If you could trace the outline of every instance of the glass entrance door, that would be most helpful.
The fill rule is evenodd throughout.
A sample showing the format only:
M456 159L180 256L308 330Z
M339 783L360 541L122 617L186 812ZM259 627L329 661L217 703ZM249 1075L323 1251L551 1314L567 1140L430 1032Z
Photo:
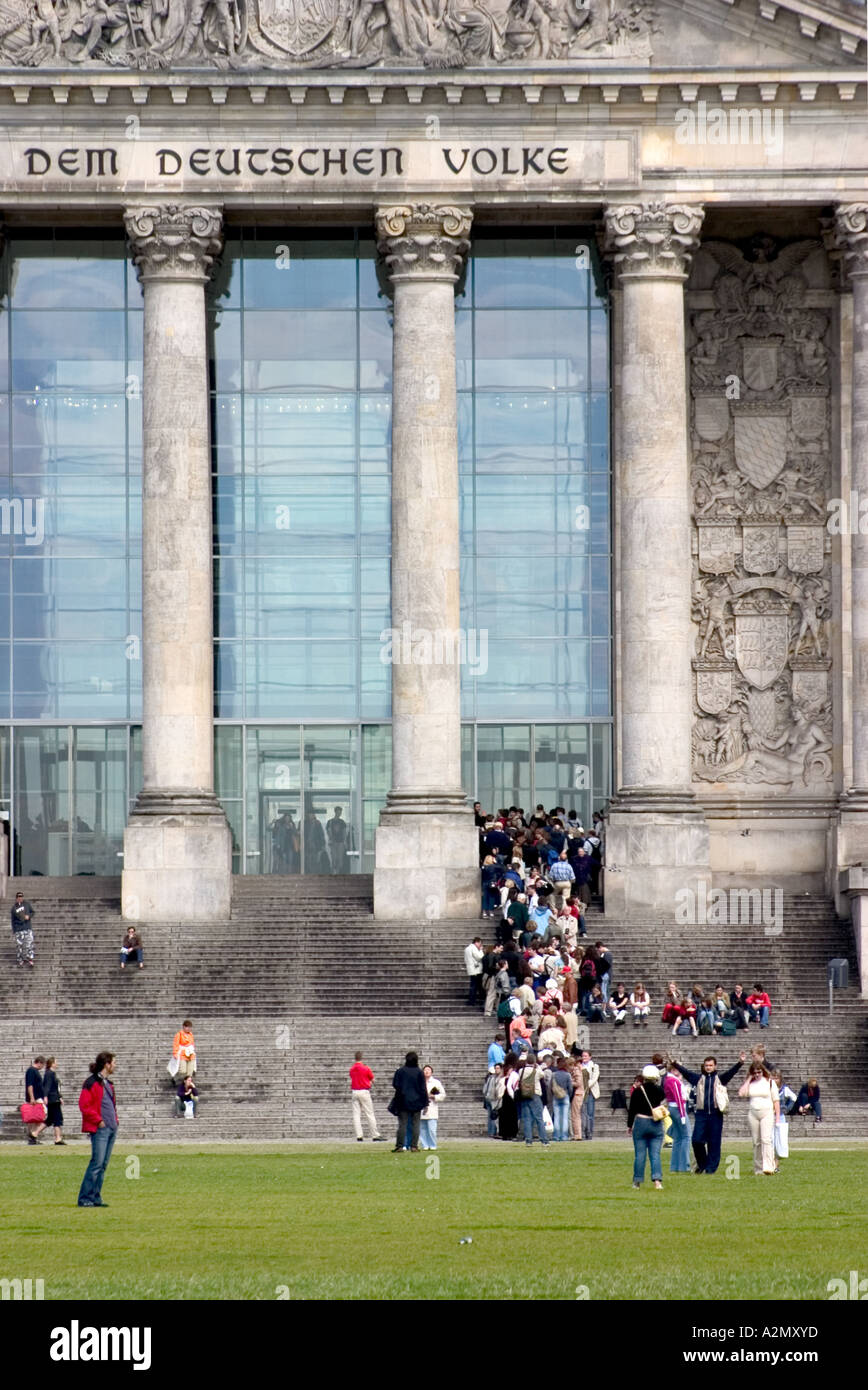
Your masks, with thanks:
M304 873L343 874L359 872L361 843L358 762L358 729L353 726L316 728L304 731L303 752L304 813L302 827Z
M346 874L360 871L360 813L358 733L357 726L247 728L246 802L247 806L246 874Z

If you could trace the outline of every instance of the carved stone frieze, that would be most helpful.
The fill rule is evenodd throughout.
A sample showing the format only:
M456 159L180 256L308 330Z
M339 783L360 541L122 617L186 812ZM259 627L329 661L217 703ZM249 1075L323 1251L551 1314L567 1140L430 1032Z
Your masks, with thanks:
M650 58L656 15L652 0L465 0L2 0L0 7L0 65L46 67L89 64L150 70L182 66L258 68L362 67L390 63L440 68L578 59Z
M692 618L696 627L693 780L729 786L767 784L784 793L827 792L832 773L832 716L830 671L831 562L825 524L831 478L829 318L822 310L804 307L809 285L802 268L819 243L804 241L781 247L770 237L758 237L746 248L713 240L702 245L718 267L711 287L712 309L706 296L691 318L692 469L695 541Z

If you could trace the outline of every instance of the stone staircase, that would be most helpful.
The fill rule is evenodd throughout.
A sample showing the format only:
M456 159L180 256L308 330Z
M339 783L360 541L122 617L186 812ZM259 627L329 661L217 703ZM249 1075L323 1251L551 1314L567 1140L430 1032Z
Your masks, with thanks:
M484 1133L484 1111L478 1096L495 1022L466 1007L462 951L475 927L462 922L383 923L372 920L371 878L244 878L236 880L231 920L214 924L143 928L146 969L119 971L119 881L102 879L15 880L35 906L36 969L16 971L11 933L0 938L0 1108L5 1112L0 1138L22 1140L18 1109L24 1069L35 1052L55 1053L65 1089L69 1136L78 1134L77 1090L95 1053L106 1047L118 1053L117 1090L125 1140L266 1140L349 1137L347 1068L358 1047L379 1078L374 1101L384 1134L391 1134L389 1078L410 1046L433 1065L449 1096L440 1113L443 1136L472 1136ZM780 935L766 935L762 926L676 927L658 920L622 924L591 909L589 938L606 940L614 955L614 982L644 979L655 1009L648 1028L591 1026L591 1047L602 1069L597 1133L623 1136L625 1118L608 1110L612 1088L625 1087L653 1051L671 1046L689 1067L714 1050L725 1066L748 1041L762 1039L794 1089L811 1072L820 1078L828 1120L807 1134L868 1136L868 1008L853 985L835 995L833 1018L829 1020L826 961L841 954L854 964L850 931L822 898L786 898ZM669 978L706 985L762 982L773 999L772 1027L725 1039L674 1039L659 1021L661 995ZM167 1062L173 1034L186 1015L194 1020L200 1063L200 1109L194 1123L173 1118Z

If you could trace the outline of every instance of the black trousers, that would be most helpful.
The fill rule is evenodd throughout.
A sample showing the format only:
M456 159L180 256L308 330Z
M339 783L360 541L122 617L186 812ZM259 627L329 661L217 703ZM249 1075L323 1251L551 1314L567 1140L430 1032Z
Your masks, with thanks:
M418 1149L419 1145L420 1121L421 1111L410 1112L402 1111L398 1115L398 1125L396 1141L396 1148L404 1148L407 1141L409 1127L410 1148Z

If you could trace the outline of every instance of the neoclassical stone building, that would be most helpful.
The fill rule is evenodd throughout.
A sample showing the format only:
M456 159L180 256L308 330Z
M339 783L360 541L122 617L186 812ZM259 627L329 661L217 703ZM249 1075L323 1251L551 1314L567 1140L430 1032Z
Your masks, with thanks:
M574 804L582 817L609 800L606 901L615 912L670 911L679 890L699 883L775 885L854 897L868 891L868 131L864 7L846 0L478 0L5 0L0 12L0 92L8 481L3 530L9 593L2 656L2 789L15 873L113 872L123 862L124 915L145 921L226 914L233 872L375 872L375 911L383 917L477 914L476 840L469 804Z

